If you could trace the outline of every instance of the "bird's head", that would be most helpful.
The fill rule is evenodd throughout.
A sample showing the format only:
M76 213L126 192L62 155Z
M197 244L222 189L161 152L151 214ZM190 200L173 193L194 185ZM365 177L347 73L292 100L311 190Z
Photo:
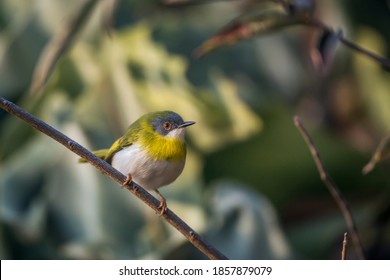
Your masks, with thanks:
M166 137L170 137L182 140L184 139L184 128L191 125L196 123L193 121L183 121L182 117L176 113L172 111L160 111L158 112L154 112L149 114L148 119L148 123L151 127L155 133L157 133L162 136Z

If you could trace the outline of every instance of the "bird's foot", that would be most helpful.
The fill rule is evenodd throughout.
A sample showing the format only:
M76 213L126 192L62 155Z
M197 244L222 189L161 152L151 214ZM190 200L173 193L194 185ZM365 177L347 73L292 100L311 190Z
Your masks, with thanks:
M158 209L161 209L159 214L160 216L164 215L168 208L167 205L166 200L158 190L156 188L155 192L159 195L160 199L160 203L158 207Z
M167 204L165 198L164 200L160 200L160 205L159 203L158 209L162 209L161 210L159 214L160 216L164 215L168 208L167 209Z
M123 187L129 184L132 180L132 176L129 174L128 174L125 180L122 184L122 188Z

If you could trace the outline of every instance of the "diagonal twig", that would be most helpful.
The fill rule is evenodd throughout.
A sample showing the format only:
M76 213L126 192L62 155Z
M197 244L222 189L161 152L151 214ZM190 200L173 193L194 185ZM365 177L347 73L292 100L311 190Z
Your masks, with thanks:
M379 162L390 156L390 133L389 133L383 137L371 158L369 162L363 167L362 172L365 175L372 171Z
M66 147L74 153L85 159L103 173L109 176L121 185L126 181L126 176L121 173L106 162L98 158L92 153L82 146L62 133L36 117L25 111L13 103L0 96L0 108L17 117L24 121L34 128L45 134ZM162 216L163 218L180 232L198 249L204 254L211 259L228 259L224 255L205 240L182 220L173 212L168 209ZM132 182L124 186L124 187L141 200L157 212L159 212L159 201L140 186Z
M344 219L351 234L352 240L354 244L357 256L361 259L365 259L363 249L356 225L348 202L335 183L329 174L322 161L318 150L316 147L314 142L298 116L294 116L294 123L304 139L311 153L314 160L322 181L328 189L334 199L338 205L343 215Z
M87 0L76 14L63 26L53 36L47 44L41 54L34 70L32 81L30 87L30 92L35 94L42 90L57 62L70 46L93 10L95 5L99 0Z
M342 260L346 260L347 254L348 234L349 233L345 232L344 235L342 246L341 258Z
M383 68L384 70L389 71L390 71L390 60L380 56L368 50L349 40L342 36L340 38L340 42L351 49L375 61L380 64Z

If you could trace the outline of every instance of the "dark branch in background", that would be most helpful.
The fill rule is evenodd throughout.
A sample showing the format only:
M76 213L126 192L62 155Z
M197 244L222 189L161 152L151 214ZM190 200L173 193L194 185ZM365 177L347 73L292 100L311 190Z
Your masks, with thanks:
M351 234L357 256L361 259L365 259L363 249L356 225L351 212L348 202L335 183L329 174L324 165L320 157L319 151L318 151L313 140L297 115L294 118L294 123L304 139L311 153L314 160L319 173L321 179L328 189L334 199L338 205L344 217L344 219Z
M83 5L66 24L61 27L46 45L40 56L35 68L30 88L31 93L35 94L42 90L46 83L57 62L70 46L79 32L80 31L92 12L98 0L87 0Z
M342 246L341 258L342 260L346 260L347 258L347 254L348 234L349 233L345 232L344 235Z
M390 156L390 133L389 133L383 137L380 142L377 148L369 162L363 167L362 172L365 175L372 171L375 168L376 164L380 162L386 158Z
M90 163L103 173L109 176L121 185L126 181L126 176L118 171L109 164L95 156L95 155L82 146L59 131L25 111L16 105L0 96L0 108L21 119L34 128L45 134L61 144ZM174 213L168 209L162 216L163 218L180 232L197 248L208 257L211 259L228 259L199 235ZM132 182L127 185L123 186L133 194L157 212L159 212L159 201L137 184Z
M362 47L346 38L342 34L342 30L335 31L329 26L313 16L314 6L307 1L264 0L259 2L267 2L275 4L275 6L281 7L283 11L275 13L275 10L267 9L261 9L257 8L257 11L252 9L245 11L240 17L236 18L230 23L225 26L218 32L207 40L199 47L194 51L194 55L198 58L223 45L230 45L240 40L244 40L274 32L296 25L302 25L306 27L315 27L326 34L336 34L328 37L332 40L336 38L338 42L351 49L373 60L381 65L386 71L390 71L390 60L382 57ZM203 4L214 2L215 1L193 0L165 0L164 3L172 6L176 5ZM390 1L387 0L389 6ZM326 60L324 63L327 64Z
M388 59L386 59L376 54L371 52L352 42L343 37L341 37L340 40L341 43L353 50L381 64L386 71L390 71L390 60Z

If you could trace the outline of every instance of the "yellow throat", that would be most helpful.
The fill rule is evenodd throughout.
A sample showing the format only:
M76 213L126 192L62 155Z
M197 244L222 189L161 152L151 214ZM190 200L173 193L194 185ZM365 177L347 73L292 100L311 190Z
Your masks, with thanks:
M185 160L186 154L186 146L185 142L181 139L172 137L163 136L156 133L149 133L146 135L144 135L138 139L140 145L145 151L149 155L155 160L165 160L180 161Z

